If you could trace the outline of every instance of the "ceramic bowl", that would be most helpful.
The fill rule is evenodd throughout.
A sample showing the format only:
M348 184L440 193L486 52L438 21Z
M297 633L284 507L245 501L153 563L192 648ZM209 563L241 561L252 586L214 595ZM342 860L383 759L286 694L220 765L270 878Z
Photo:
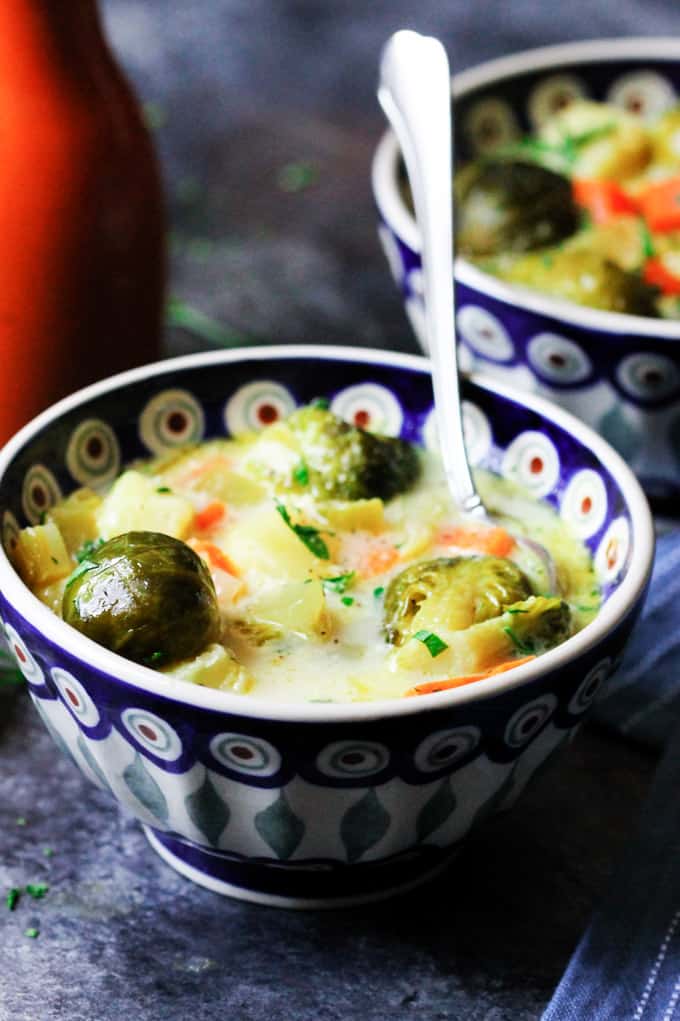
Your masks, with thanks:
M521 389L542 394L580 417L616 447L636 472L649 496L667 509L677 513L680 499L680 323L588 309L500 281L461 258L456 261L457 332L466 363ZM547 117L576 97L608 100L641 116L653 116L680 100L680 39L624 39L563 45L534 50L486 63L453 77L456 153L460 161L478 155L535 129ZM419 343L426 350L419 233L414 218L403 201L398 186L399 151L395 136L389 130L378 145L373 166L373 187L380 220L379 235Z
M647 503L633 475L611 448L575 419L538 398L522 398L492 382L464 382L466 431L473 462L522 481L567 519L593 553L606 598L598 618L565 644L505 677L437 695L359 704L276 704L186 684L120 658L67 626L34 597L14 571L7 556L20 526L36 522L55 500L80 485L105 486L130 459L160 453L182 443L263 426L318 395L326 395L337 414L426 445L435 442L429 364L422 358L338 348L287 347L200 354L157 364L110 379L67 398L26 426L0 453L0 611L6 636L38 711L56 744L92 780L139 818L155 850L183 875L216 891L256 901L289 906L329 906L379 898L418 882L447 863L462 838L494 810L510 806L532 776L573 734L617 660L642 603L652 557L652 530Z

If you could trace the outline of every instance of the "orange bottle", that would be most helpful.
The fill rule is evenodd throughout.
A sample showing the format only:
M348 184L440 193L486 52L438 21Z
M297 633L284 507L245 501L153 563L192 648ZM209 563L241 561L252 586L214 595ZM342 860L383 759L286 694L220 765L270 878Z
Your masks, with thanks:
M57 398L89 382L160 356L164 271L164 230L160 180L151 142L132 93L105 43L95 0L0 0L0 439L1 444L26 421Z

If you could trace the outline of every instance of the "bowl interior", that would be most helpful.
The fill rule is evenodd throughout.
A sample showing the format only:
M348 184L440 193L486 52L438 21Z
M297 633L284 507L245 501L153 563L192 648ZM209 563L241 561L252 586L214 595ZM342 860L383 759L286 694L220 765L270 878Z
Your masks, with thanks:
M265 349L208 354L158 364L99 384L61 402L17 435L0 456L0 509L4 550L10 551L19 527L37 523L52 503L78 486L107 484L129 460L170 450L182 443L262 427L321 394L330 399L332 408L346 419L429 446L436 444L429 370L425 359L345 349ZM575 529L594 555L607 606L591 626L593 640L606 631L640 594L651 559L651 533L646 503L630 471L609 447L568 415L536 399L520 399L495 385L465 380L463 386L466 435L472 463L521 482L538 497L546 499ZM9 606L18 607L39 631L48 629L67 645L78 639L91 647L91 659L101 658L105 666L124 662L68 629L27 591L1 552L0 586ZM136 669L142 684L148 687L156 676L144 667ZM561 646L546 657L568 655ZM465 701L467 688L451 694Z

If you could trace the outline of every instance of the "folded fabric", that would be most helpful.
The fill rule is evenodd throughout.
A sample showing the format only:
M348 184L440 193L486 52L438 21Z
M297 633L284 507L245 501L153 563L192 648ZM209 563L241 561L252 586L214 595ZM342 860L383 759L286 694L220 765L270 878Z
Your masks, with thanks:
M652 580L644 610L628 645L621 665L609 682L593 714L594 721L632 740L659 749L663 747L675 721L680 717L680 527L658 537Z
M664 756L645 804L637 833L628 852L616 873L605 900L597 911L541 1021L670 1021L680 1016L680 721L669 738Z
M680 1015L680 532L679 528L659 537L651 585L645 608L617 673L612 677L594 716L598 723L630 739L665 750L630 848L615 874L606 897L595 914L547 1008L541 1021L670 1021Z

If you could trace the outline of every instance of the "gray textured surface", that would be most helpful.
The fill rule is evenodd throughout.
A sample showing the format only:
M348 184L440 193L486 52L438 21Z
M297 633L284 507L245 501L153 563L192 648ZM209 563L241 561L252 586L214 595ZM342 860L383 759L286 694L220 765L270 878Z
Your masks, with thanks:
M25 696L0 700L0 890L46 879L51 889L40 902L24 897L13 913L0 902L0 1021L188 1021L257 1021L409 1021L526 1021L539 1017L629 835L654 763L643 753L591 731L581 735L552 772L541 778L509 816L497 820L467 844L453 868L430 887L389 904L350 912L297 914L238 904L199 889L172 873L149 849L138 827L58 756ZM531 45L584 36L668 33L677 28L677 4L574 0L562 8L527 0L499 0L495 3L271 0L105 0L110 34L144 101L155 104L173 235L172 292L234 331L277 341L341 341L414 350L414 344L377 244L368 174L372 149L384 123L372 96L380 47L391 30L406 25L441 34L457 67ZM315 186L291 195L276 186L281 166L298 159L312 162L319 173ZM183 351L209 346L204 339L173 329L168 350ZM41 929L37 940L24 936L32 925Z
M511 814L496 820L466 845L448 873L411 895L380 905L345 911L300 913L259 907L223 899L180 878L152 853L136 823L116 809L109 796L95 789L52 745L27 697L22 695L0 728L2 771L0 778L0 890L44 880L51 890L38 902L24 896L13 913L0 906L0 1018L4 1021L114 1021L131 1016L137 1021L211 1021L215 1019L286 1021L530 1021L540 1014L630 832L651 772L652 761L629 747L587 732L579 737L553 772L543 775ZM30 926L40 927L37 940L24 936Z

